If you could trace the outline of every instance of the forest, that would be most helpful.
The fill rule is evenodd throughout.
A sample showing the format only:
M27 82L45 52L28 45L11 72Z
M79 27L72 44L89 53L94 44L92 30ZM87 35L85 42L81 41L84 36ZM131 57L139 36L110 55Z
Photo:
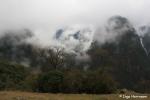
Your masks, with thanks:
M97 40L93 40L91 44L89 49L84 52L78 52L80 47L76 48L75 53L66 52L64 48L51 46L44 48L27 42L25 41L35 35L29 29L25 29L19 32L7 31L2 35L0 37L0 90L15 90L37 92L48 93L77 93L100 94L106 94L115 93L122 89L125 89L137 92L144 93L150 93L150 56L149 52L150 46L150 27L143 36L139 36L136 30L125 17L116 16L109 19L109 23L115 23L115 26L111 27L105 27L108 32L113 34L118 33L114 40L107 41L102 44ZM147 29L147 26L140 27L141 31ZM73 36L78 39L80 31ZM57 32L58 39L61 31Z

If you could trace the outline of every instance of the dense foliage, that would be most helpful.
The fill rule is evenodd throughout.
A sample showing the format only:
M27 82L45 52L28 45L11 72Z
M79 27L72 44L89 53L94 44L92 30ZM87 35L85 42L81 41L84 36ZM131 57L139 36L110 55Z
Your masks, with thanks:
M14 89L18 89L21 88L22 83L27 75L27 68L26 70L23 66L15 64L10 64L6 62L0 62L0 90Z

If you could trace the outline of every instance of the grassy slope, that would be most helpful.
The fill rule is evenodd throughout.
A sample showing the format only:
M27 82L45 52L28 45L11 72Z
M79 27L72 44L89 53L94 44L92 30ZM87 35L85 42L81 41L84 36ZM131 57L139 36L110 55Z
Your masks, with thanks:
M21 92L8 92L2 91L4 92L0 92L0 100L128 100L126 99L121 98L120 99L119 94L103 95L96 95L80 94L52 94L44 93L46 94L42 93L37 93ZM150 95L146 95L149 97L146 99L127 99L130 100L150 100ZM134 94L137 95L142 95L140 94Z

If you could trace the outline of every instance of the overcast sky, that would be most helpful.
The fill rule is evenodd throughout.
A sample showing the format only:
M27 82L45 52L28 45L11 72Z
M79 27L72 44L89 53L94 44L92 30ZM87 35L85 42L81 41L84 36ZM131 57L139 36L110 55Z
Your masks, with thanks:
M134 25L149 24L150 22L150 15L149 11L150 7L150 0L0 0L0 30L7 29L13 29L28 28L35 32L38 35L44 39L47 37L52 35L58 28L66 26L78 24L79 25L93 25L94 27L98 27L104 24L107 19L112 16L116 15L120 15L128 18Z

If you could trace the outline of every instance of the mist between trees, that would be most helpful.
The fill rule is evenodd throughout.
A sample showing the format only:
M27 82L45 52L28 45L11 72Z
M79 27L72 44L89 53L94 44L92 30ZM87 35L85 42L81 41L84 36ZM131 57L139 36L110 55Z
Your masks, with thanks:
M139 35L138 32L126 18L119 16L115 16L108 20L109 25L106 28L106 32L109 34L105 41L101 44L100 39L93 39L92 42L87 50L82 51L82 44L76 45L76 47L70 52L64 48L57 46L41 47L38 45L32 44L30 39L35 36L31 31L27 29L16 32L8 31L0 37L0 90L16 90L29 91L40 92L63 93L91 93L95 94L108 93L117 93L120 89L125 88L133 91L146 93L150 93L150 64L149 47L150 39L149 30L148 26L143 26L139 29L143 32L145 32L144 35ZM79 30L77 34L71 35L76 39L83 40L79 37L82 36Z

